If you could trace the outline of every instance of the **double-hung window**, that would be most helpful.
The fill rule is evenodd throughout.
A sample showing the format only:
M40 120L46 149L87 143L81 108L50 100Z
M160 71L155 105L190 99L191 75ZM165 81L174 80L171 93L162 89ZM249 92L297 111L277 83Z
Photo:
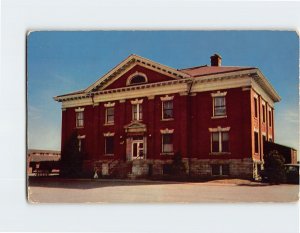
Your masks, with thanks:
M163 113L162 114L162 119L173 119L173 100L169 100L167 101L163 101L162 104Z
M167 134L162 134L162 152L165 153L172 153L173 151L173 134L169 133L165 133Z
M76 118L76 128L80 128L84 127L84 108L80 108L80 107L76 109L75 108Z
M225 153L229 152L229 133L230 127L221 128L219 125L217 128L209 128L209 130L211 134L211 152L214 153Z
M212 152L217 152L215 153L222 152L229 152L229 136L228 132L213 132L211 136L212 144Z
M84 125L84 116L83 112L77 112L76 115L76 127L83 127Z
M216 97L212 98L214 99L214 116L225 116L226 114L226 109L225 96L221 96L223 97Z
M113 124L114 122L114 107L107 107L106 110L106 124Z
M222 92L218 91L219 92L211 93L211 94L213 102L213 118L219 118L226 117L226 97L227 91Z
M138 120L136 121L142 120L143 116L142 109L142 105L140 104L133 104L132 107L132 119L134 120Z

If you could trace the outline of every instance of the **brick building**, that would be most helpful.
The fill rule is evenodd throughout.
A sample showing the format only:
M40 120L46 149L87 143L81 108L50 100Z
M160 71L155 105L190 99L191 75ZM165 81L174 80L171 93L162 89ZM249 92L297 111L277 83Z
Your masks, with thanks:
M84 155L83 170L93 172L96 168L102 176L123 173L124 177L153 176L159 176L164 175L175 154L180 152L184 165L186 174L192 176L223 176L255 178L263 160L263 141L274 141L274 103L280 101L279 96L259 69L254 67L221 66L222 58L216 54L211 57L211 66L201 66L182 69L174 69L136 55L131 55L94 83L84 90L54 97L56 101L62 102L62 138L61 143L62 149L72 134L76 133L80 150ZM62 156L67 156L62 150Z

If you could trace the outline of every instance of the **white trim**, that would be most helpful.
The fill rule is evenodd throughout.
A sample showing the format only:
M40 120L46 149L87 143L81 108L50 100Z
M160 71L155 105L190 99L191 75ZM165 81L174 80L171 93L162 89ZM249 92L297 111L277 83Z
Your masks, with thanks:
M148 100L153 100L155 97L155 95L151 95L153 96L147 96Z
M225 97L227 93L227 91L223 92L218 91L210 94L212 95L210 96L215 97Z
M219 126L216 128L210 128L208 129L210 133L211 132L226 132L230 131L230 128L232 127L227 127L221 128L223 127Z
M189 75L185 73L158 63L142 57L133 54L129 56L118 65L103 76L85 90L85 93L92 91L93 89L98 87L102 83L106 83L100 88L103 89L119 78L122 75L130 69L136 65L139 65L155 71L158 72L162 73L175 79L183 78L186 77L190 77Z
M173 134L174 130L175 129L171 129L165 128L167 129L162 129L160 130L161 134Z
M102 134L104 135L102 136L107 137L112 137L116 134L113 132L107 132Z
M146 75L146 74L137 71L133 73L127 78L126 82L126 86L135 85L141 84L148 83L148 79ZM145 82L133 84L131 84L131 80L135 77L137 76L141 76L145 78Z
M174 99L174 95L172 96L167 95L160 97L161 101L166 101L173 100Z
M141 104L140 101L134 102L136 101L131 101L132 107L132 121L142 121L143 118L143 109ZM136 119L134 119L134 107L135 105L137 109L136 108L137 113L136 111L137 116L136 114ZM141 114L142 116L140 116L140 107L141 109Z
M86 135L79 135L78 134L77 139L85 139Z
M223 132L227 132L228 133L230 129L230 127L222 128L219 126L216 128L209 128L210 134L211 141L210 139L211 153L212 155L219 154L230 154L230 152L224 152L222 146L222 134ZM213 152L212 149L213 151L213 133L218 133L218 141L219 143L218 150L217 152Z
M259 129L257 127L253 127L254 132L255 132L259 133Z
M119 103L125 103L126 101L126 99L121 99L120 98Z
M210 118L215 119L223 118L227 117L227 112L226 99L225 95L226 97L227 92L222 92L222 94L219 90L217 93L211 93L212 97L213 109L213 116ZM219 98L222 97L224 98L225 112L225 114L223 115L215 115L215 98Z
M134 105L138 105L143 103L143 99L134 99L136 100L131 100L131 104Z
M110 107L114 107L115 106L115 102L107 102L109 103L105 103L104 105L106 108Z
M211 119L216 119L227 118L227 115L222 115L218 116L212 116Z
M84 110L84 108L81 108L79 107L75 109L75 112L83 112Z
M63 111L66 111L66 108L61 108L63 113Z
M161 100L162 102L161 107L161 115L162 113L161 118L162 121L167 121L174 120L174 105L173 98L174 96L168 98L164 97L166 98L164 99L163 101L161 96ZM172 101L172 105L173 105L172 111L173 117L171 118L164 118L164 106L165 102L169 102L167 101Z

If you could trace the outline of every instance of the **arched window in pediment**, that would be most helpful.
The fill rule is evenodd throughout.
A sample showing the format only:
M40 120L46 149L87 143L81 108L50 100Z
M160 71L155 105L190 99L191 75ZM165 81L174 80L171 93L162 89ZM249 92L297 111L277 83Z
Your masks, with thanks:
M142 73L137 72L133 74L128 77L126 85L134 85L143 84L148 82L147 76L146 75Z

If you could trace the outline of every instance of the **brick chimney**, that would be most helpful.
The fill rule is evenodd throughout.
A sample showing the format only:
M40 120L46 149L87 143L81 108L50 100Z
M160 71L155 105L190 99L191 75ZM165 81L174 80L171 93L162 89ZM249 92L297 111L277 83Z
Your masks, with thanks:
M211 61L211 66L221 66L222 58L220 55L216 54L215 54L210 57Z

